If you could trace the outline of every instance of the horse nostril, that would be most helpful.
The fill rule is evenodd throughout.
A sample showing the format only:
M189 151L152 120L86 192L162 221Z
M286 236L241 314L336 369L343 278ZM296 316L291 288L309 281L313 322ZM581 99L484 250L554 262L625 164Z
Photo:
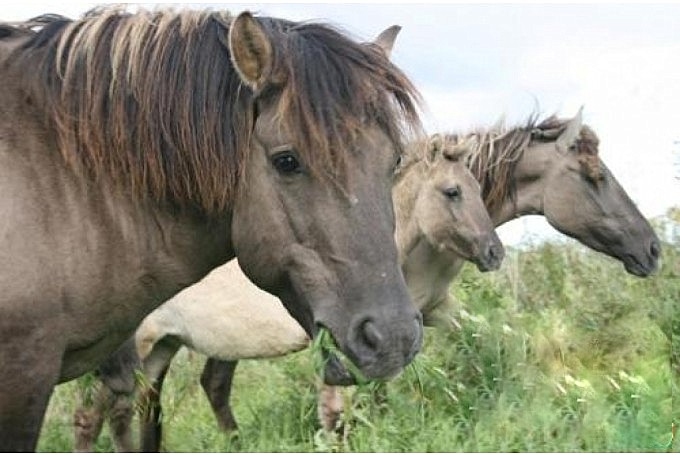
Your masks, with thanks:
M499 253L495 245L491 245L489 249L489 256L493 259L499 258L498 257Z
M503 259L504 253L504 249L499 245L495 243L491 243L488 247L487 252L487 256L490 260L495 261L499 261Z
M359 331L361 338L366 345L371 349L376 350L383 340L383 338L375 323L371 320L367 318L360 326Z
M661 249L658 241L654 240L653 240L650 245L650 249L649 251L651 255L654 259L656 259L660 256L661 252Z

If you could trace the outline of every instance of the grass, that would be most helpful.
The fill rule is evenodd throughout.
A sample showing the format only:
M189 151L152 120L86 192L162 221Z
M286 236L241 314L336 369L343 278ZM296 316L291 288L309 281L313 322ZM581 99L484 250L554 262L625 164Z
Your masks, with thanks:
M680 404L674 398L680 390L680 223L669 221L658 229L668 232L662 268L654 277L642 280L625 274L620 264L571 242L538 245L510 251L503 267L498 273L482 274L467 265L450 291L460 305L455 315L461 326L460 330L426 329L424 349L403 373L384 387L382 400L376 400L376 383L345 389L344 436L331 437L320 432L316 414L317 360L312 349L274 360L240 362L235 378L232 405L240 427L237 438L220 433L198 380L205 358L182 349L171 367L164 389L164 450L175 452L315 452L491 451L578 452L680 451L680 442L671 440L671 423L680 424ZM88 387L92 378L87 378L58 386L51 402L37 450L55 452L73 450L72 414L81 388ZM114 450L107 428L97 444L97 451Z

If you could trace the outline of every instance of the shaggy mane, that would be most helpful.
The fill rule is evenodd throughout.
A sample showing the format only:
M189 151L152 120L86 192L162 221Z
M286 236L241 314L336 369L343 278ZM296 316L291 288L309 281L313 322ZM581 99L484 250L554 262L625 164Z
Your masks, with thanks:
M450 133L445 135L445 140L456 144L475 136L477 146L468 157L468 166L480 184L484 203L489 211L494 211L508 200L516 202L516 186L513 177L517 164L532 141L552 142L556 140L566 127L570 119L560 119L553 115L538 123L536 114L529 117L525 124L508 129L503 126L461 134ZM577 143L578 159L582 166L583 172L596 183L601 177L598 153L598 139L591 127L583 125Z
M369 123L381 127L401 152L408 133L421 131L416 107L421 97L406 76L375 46L356 43L329 25L293 22L271 18L257 18L274 44L275 69L284 71L286 81L258 95L242 83L230 59L227 38L232 17L228 12L200 11L142 11L132 14L116 8L95 9L76 21L49 14L18 24L0 24L0 39L18 30L27 35L25 43L15 51L8 63L39 106L44 106L50 126L56 129L61 153L77 172L108 180L131 190L134 195L199 207L209 213L225 209L236 190L250 144L258 97L277 96L279 112L306 166L317 176L338 176L347 174L345 158L352 152L351 143Z

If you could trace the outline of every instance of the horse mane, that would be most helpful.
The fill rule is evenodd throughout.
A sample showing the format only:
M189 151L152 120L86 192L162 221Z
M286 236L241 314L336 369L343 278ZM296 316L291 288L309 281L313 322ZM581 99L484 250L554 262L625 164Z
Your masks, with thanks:
M477 145L468 156L468 166L480 184L483 200L488 210L493 212L508 200L516 202L516 187L513 177L517 164L532 141L552 142L556 140L566 127L570 119L560 119L553 115L538 123L538 117L535 113L530 115L524 124L510 128L501 125L487 129L481 129L463 134L451 133L444 135L444 140L456 143L475 137ZM598 138L590 127L583 125L577 144L578 158L586 175L595 182L601 178L598 151Z
M142 10L134 14L115 7L91 10L77 21L50 14L18 24L0 26L31 33L8 61L38 106L45 106L48 122L56 130L59 148L65 160L78 172L105 179L130 189L133 195L198 207L207 212L224 210L236 191L249 148L258 99L278 94L280 118L290 120L290 135L309 171L318 176L337 176L347 172L345 158L354 151L350 145L369 121L381 127L401 152L408 133L421 131L417 112L420 96L410 81L377 47L355 42L327 24L300 23L265 17L257 18L274 45L275 68L285 71L286 82L258 94L243 84L230 60L227 38L232 17L228 12L202 11Z
M423 165L424 169L434 166L437 160L449 152L459 145L459 143L452 141L445 136L439 134L435 134L427 138L420 138L409 143L401 157L399 163L394 170L393 181L395 185L411 172L415 165Z
M464 134L456 133L449 133L443 136L446 142L458 143L474 137L476 145L468 156L467 161L468 167L480 184L482 198L488 210L493 211L508 199L515 200L516 188L512 177L517 164L521 158L532 137L532 131L535 127L536 121L535 116L531 116L524 125L508 129L503 126L498 126L488 129L479 129Z

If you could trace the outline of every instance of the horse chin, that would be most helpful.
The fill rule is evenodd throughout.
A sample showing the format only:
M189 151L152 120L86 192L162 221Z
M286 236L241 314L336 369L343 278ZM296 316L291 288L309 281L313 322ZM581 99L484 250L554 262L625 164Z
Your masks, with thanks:
M486 272L495 271L499 269L502 263L502 258L485 259L487 258L474 258L473 262L477 267L480 272Z
M443 253L448 253L464 259L475 264L480 272L486 272L498 270L502 263L502 258L487 258L467 252L468 253L462 251L456 246L455 242L442 242L437 245L438 252Z
M658 259L654 258L650 255L638 254L630 253L630 248L619 247L619 246L610 249L604 248L597 248L591 246L591 248L615 259L622 263L627 273L642 278L648 277L654 273L658 266Z
M350 386L358 384L357 379L345 365L341 361L337 356L332 353L328 353L324 370L323 380L326 385L335 386Z
M657 262L653 260L651 264L645 264L634 256L630 254L628 254L621 258L620 259L623 264L626 271L630 274L641 278L645 278L651 275L657 268Z
M368 361L362 359L350 348L337 341L335 332L329 329L327 325L317 323L317 335L323 329L329 335L333 345L337 350L337 354L323 346L321 350L325 363L324 372L324 384L334 386L345 386L362 384L371 381L387 381L399 375L403 369L403 362L391 362L385 363L385 358L381 356Z
M359 382L356 377L352 372L352 368L348 368L339 357L325 346L322 346L321 353L324 363L324 367L323 378L324 384L332 386L346 386L357 385ZM318 322L314 324L315 329L313 337L315 337L323 330L329 335L333 345L337 348L339 346L331 330Z

